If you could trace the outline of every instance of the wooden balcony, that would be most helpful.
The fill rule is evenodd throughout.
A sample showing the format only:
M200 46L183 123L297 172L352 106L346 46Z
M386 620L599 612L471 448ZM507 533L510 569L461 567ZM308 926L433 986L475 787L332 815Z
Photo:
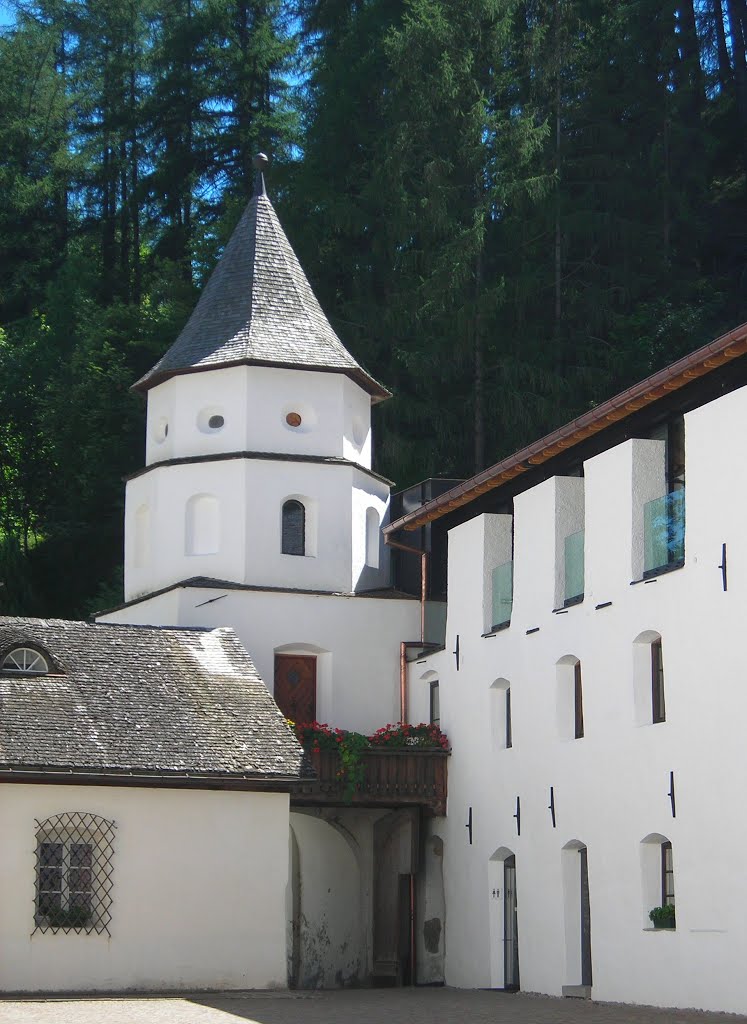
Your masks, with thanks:
M306 780L295 785L291 791L291 806L338 806L389 807L420 806L429 817L446 815L447 787L447 752L439 749L382 749L367 750L362 755L364 779L351 795L344 781L339 778L340 761L336 752L319 752L307 751L307 756L317 776L315 780Z

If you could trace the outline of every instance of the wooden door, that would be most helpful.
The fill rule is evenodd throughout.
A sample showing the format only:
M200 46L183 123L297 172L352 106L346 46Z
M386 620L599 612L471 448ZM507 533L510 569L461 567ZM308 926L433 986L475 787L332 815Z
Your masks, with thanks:
M274 694L276 702L285 717L297 723L310 723L316 720L316 656L276 654L275 659L274 682Z

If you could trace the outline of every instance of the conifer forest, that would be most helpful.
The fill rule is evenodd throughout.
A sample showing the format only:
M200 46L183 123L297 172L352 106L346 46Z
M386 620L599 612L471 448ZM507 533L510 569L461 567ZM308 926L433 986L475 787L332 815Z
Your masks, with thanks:
M356 359L395 394L375 412L376 468L402 487L429 476L466 477L747 318L747 0L0 0L0 552L0 612L80 617L121 600L123 476L144 465L144 402L128 389L175 340L253 189L252 157L261 149L270 156L267 191L333 327Z

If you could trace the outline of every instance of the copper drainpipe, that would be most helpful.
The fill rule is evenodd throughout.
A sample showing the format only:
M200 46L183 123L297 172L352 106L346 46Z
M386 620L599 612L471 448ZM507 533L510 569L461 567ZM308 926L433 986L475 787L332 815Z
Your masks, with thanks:
M407 648L421 646L425 641L425 613L428 579L427 573L428 567L427 552L397 541L385 534L385 543L390 546L420 555L421 561L420 631L420 641L401 641L400 646L400 721L405 724L408 720L407 655ZM409 898L410 986L416 986L416 923L415 919L416 899L415 875L411 873L409 879Z

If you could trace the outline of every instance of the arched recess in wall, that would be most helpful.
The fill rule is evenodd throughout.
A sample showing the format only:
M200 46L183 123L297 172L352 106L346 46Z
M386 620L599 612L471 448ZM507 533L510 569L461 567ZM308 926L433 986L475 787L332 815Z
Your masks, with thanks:
M150 513L149 506L143 502L136 510L134 520L133 566L137 569L146 568L150 561Z
M633 641L633 710L635 725L640 726L649 725L662 719L654 714L655 709L663 713L663 685L662 638L660 633L655 630L645 630L638 634ZM660 708L654 709L654 683L661 689ZM662 677L655 680L654 677L657 667ZM655 649L658 656L658 667L654 656Z
M511 700L511 689L509 680L501 677L495 680L489 688L491 739L494 747L500 749L511 748L513 741L512 737L513 731Z
M509 847L501 846L491 856L488 863L488 887L490 942L490 966L491 988L519 989L519 965L516 857Z
M443 877L444 843L442 836L433 833L423 842L423 865L417 877L417 909L416 920L421 932L416 962L418 984L444 984L445 927L446 911L444 881Z
M584 735L584 722L582 676L580 659L574 655L569 654L560 658L556 663L556 719L559 738L563 740L581 739Z
M381 540L380 529L380 521L379 514L375 508L369 507L366 511L366 565L373 568L379 568L380 562L380 544Z
M675 884L673 850L671 842L666 835L659 833L650 833L640 842L640 852L642 895L642 927L650 929L655 927L649 915L651 910L669 904L674 908L675 902Z
M290 946L289 967L298 988L332 988L359 985L364 982L367 973L365 937L369 929L367 903L364 897L363 872L358 845L348 831L313 813L294 809L289 817L297 849L291 848L291 892L286 904L293 916L288 929L292 940L295 932L295 946Z
M437 671L429 670L420 675L422 686L419 693L417 694L418 700L423 700L423 706L428 708L428 716L427 721L440 727L441 716L440 711L440 700L441 696L439 678Z
M220 549L220 537L221 529L219 500L216 496L209 494L197 494L189 498L186 508L185 541L185 551L187 555L206 555L218 553Z

